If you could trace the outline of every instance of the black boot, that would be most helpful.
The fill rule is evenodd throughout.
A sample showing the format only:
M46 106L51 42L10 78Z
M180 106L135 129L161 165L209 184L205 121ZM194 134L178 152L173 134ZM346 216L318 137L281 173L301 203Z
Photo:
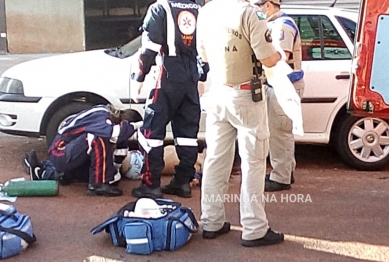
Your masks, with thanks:
M229 222L224 222L222 228L216 231L207 231L203 230L203 235L201 236L205 239L214 239L223 234L228 234L226 233L230 232L230 228L231 226Z
M191 196L191 188L189 183L181 184L183 183L178 183L176 179L174 177L169 184L163 187L162 188L162 192L166 194L175 195L185 198L190 198Z
M114 197L121 196L123 193L123 191L119 188L118 187L107 184L99 184L93 185L89 184L88 187L87 194L91 196L101 196Z
M280 243L284 241L284 234L275 232L269 228L267 232L264 237L258 239L250 240L242 240L242 245L246 247L266 246Z
M294 178L294 174L292 171L291 176L291 184L294 184L295 180ZM270 179L270 174L266 174L265 181L269 181Z
M136 197L137 198L144 198L142 197L149 198L162 198L163 196L162 192L160 187L155 188L147 186L148 185L143 185L141 186L133 189L132 192L132 196Z
M266 180L268 181L265 181L265 192L271 192L278 191L287 190L291 189L291 185L289 184L285 184L279 183L275 181L270 180Z

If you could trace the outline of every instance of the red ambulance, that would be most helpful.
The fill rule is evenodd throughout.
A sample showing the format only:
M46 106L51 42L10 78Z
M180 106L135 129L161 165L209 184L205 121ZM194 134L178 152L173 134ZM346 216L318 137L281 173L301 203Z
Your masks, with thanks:
M352 74L350 84L350 90L347 107L350 114L361 117L366 116L389 119L389 0L361 0L360 10L358 26L354 52ZM373 142L374 137L367 141ZM389 145L389 133L387 142Z
M363 125L350 130L348 136L353 142L349 144L350 148L350 152L363 156L375 156L368 159L379 159L388 154L389 148L389 70L389 0L362 0L360 7L359 19L357 27L357 34L355 40L355 45L352 70L347 108L348 113L356 117L361 117L359 121Z

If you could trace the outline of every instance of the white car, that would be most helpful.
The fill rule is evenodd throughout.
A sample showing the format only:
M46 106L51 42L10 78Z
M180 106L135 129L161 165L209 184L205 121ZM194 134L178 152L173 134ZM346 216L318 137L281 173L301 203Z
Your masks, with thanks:
M132 99L130 77L131 65L140 46L140 37L119 48L74 53L41 58L16 65L3 73L0 80L0 131L5 133L32 136L45 136L49 144L60 124L68 117L92 105L110 103L119 108L131 108L137 111L143 116L144 103L136 104ZM327 7L285 6L281 9L294 18L300 30L302 41L303 65L306 86L302 102L304 128L305 136L295 138L298 143L333 144L341 158L352 167L363 170L377 170L383 168L389 161L389 144L382 142L379 146L386 149L377 154L372 148L371 137L380 143L379 137L389 132L389 125L383 120L375 119L369 123L364 119L349 116L346 111L350 72L358 12ZM203 113L200 125L199 139L203 141L205 129ZM147 75L145 86L154 83L154 73ZM376 131L376 125L384 126L385 130ZM168 140L171 136L170 127L168 127Z

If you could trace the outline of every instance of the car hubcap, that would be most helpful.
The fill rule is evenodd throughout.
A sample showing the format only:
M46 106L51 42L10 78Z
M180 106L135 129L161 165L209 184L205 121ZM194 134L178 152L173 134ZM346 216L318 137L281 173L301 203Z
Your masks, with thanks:
M354 123L350 130L348 138L348 144L351 151L354 156L358 159L364 162L376 162L386 157L389 153L389 126L387 122L381 119L375 118L363 118Z

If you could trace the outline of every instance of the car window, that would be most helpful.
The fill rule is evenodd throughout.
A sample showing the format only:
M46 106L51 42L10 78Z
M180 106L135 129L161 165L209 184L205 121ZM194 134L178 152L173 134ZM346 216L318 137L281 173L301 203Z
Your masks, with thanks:
M100 49L108 47L121 45L128 42L141 34L139 30L149 6L157 0L83 0L77 2L84 3L85 30L86 48L87 50Z
M302 57L303 61L316 60L332 60L351 59L351 54L339 33L335 27L327 16L309 15L290 15L295 21L300 31L302 44Z
M355 36L356 26L356 22L353 21L349 19L342 17L336 16L336 18L339 22L349 37L352 42L354 42Z

